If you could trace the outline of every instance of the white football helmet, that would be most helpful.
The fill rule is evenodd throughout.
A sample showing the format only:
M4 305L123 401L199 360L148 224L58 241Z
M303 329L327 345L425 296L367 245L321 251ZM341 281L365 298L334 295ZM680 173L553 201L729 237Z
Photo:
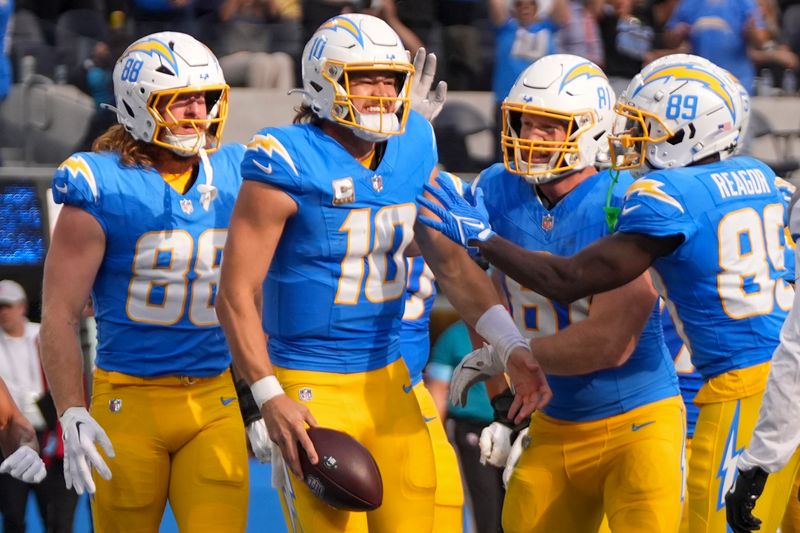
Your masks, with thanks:
M510 172L521 176L531 183L539 184L560 178L604 160L608 160L607 137L613 123L615 94L602 70L589 60L578 56L563 54L556 54L540 58L526 69L519 77L501 105L503 121L501 136L505 167ZM564 141L534 140L520 137L523 115L528 115L563 120L566 126L566 137ZM549 162L543 164L532 161L535 153L552 152Z
M609 138L613 167L620 169L674 168L685 166L717 153L722 160L730 156L740 136L741 103L739 91L723 71L704 58L687 54L675 54L663 57L651 63L635 76L615 106L617 117L613 132Z
M387 23L377 17L361 14L347 14L334 17L321 25L305 46L302 62L302 73L304 101L318 117L338 123L352 129L360 138L373 142L385 141L389 136L403 133L410 107L410 88L414 70L409 55L398 36ZM350 77L354 74L371 71L394 72L397 77L397 97L357 96L363 100L372 100L381 109L374 113L360 113L353 104L353 97L350 93Z
M115 111L119 122L136 139L164 147L184 156L196 155L202 148L211 151L219 147L228 109L228 87L217 59L206 46L189 35L175 32L160 32L143 37L129 46L116 63L113 73L113 81L116 103ZM204 91L207 110L207 119L187 119L177 120L168 110L180 94ZM173 133L169 127L192 125L195 133L187 135ZM159 109L166 110L163 116Z
M747 90L735 76L728 71L721 68L719 69L726 73L737 90L737 102L735 122L735 127L739 132L739 136L735 144L732 148L733 155L740 153L743 147L746 132L749 125L751 107L750 96Z

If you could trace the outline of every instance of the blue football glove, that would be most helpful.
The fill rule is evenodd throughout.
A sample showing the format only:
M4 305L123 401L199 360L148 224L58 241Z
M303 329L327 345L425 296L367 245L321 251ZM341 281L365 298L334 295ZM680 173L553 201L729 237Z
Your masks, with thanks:
M483 197L483 191L478 189L472 202L462 196L455 188L450 180L436 177L438 188L426 183L424 189L441 203L441 206L423 196L418 196L418 202L436 215L441 220L436 220L423 215L418 216L420 221L431 228L440 232L456 243L470 249L470 245L476 241L484 242L495 234L490 225L488 213L485 207Z

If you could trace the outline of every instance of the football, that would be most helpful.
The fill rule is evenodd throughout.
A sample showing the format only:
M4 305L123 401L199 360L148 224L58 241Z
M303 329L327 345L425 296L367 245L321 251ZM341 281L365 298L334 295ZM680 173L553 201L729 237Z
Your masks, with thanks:
M304 449L299 446L299 454L305 483L315 495L336 509L352 511L367 511L377 509L382 503L383 490L382 479L378 466L370 452L360 443L348 434L328 428L315 427L308 429L308 434L318 454L319 462L315 465L311 464Z

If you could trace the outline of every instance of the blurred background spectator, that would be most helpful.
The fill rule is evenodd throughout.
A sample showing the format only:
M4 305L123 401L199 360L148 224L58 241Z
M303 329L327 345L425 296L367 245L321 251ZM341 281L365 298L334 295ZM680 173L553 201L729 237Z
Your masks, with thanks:
M450 420L453 426L453 440L459 456L463 475L472 506L472 512L477 531L481 533L502 532L501 521L502 502L505 493L502 480L502 470L493 466L480 464L479 438L483 428L491 424L494 418L494 412L489 400L485 384L481 382L471 388L466 406L456 406L448 403L449 382L455 368L465 355L473 351L468 328L461 319L447 328L435 341L425 375L425 383L434 399L442 420Z
M21 412L36 429L41 454L47 466L47 476L41 484L29 484L13 478L7 474L0 475L0 512L3 516L4 532L9 533L26 532L25 515L29 492L34 491L42 519L48 532L59 533L71 532L78 494L65 488L63 469L63 451L55 407L47 389L39 356L38 325L27 320L27 297L22 286L14 281L7 279L0 281L0 374Z

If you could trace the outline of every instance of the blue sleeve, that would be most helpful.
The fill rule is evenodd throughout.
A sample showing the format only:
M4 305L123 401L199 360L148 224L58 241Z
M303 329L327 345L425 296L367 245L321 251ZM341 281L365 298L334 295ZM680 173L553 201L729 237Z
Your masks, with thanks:
M276 131L264 130L254 136L248 144L241 165L241 174L244 180L258 181L270 185L287 193L295 202L300 203L299 199L303 194L303 188L302 179L291 155L284 143L275 135Z
M676 235L683 235L686 241L698 231L694 218L690 214L677 193L669 184L649 176L634 181L628 188L625 194L623 207L620 214L618 231L625 233L639 233L656 237L666 237Z
M54 202L58 204L70 205L85 210L97 219L103 229L107 234L107 224L101 208L102 197L98 188L96 168L92 161L91 154L81 153L76 153L63 162L57 169L52 180L52 190Z

